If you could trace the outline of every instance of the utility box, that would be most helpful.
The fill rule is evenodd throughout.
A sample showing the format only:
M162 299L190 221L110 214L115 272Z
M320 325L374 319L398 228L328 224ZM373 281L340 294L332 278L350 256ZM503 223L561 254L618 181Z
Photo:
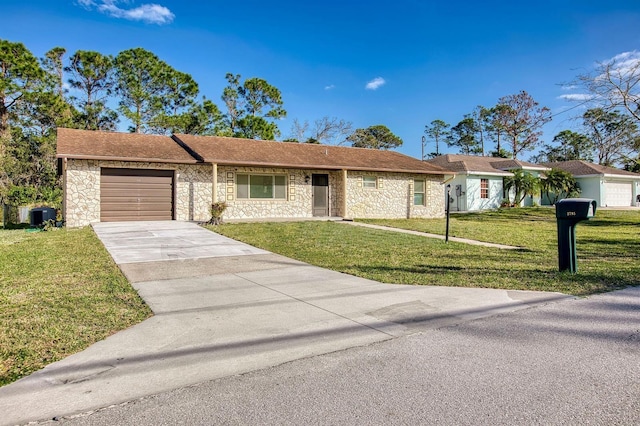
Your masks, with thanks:
M568 270L573 273L577 272L577 260L575 227L580 221L587 220L595 216L596 208L596 201L591 199L581 198L559 200L556 204L556 211L558 244L559 270L562 271Z
M44 207L36 208L31 210L30 215L30 225L33 227L41 226L49 220L56 220L56 211L54 208Z

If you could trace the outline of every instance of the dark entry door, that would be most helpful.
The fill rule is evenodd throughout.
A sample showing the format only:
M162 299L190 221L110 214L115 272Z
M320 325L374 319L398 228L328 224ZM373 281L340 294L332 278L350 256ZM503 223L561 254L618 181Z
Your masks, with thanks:
M329 174L313 174L312 176L313 202L312 216L329 216Z

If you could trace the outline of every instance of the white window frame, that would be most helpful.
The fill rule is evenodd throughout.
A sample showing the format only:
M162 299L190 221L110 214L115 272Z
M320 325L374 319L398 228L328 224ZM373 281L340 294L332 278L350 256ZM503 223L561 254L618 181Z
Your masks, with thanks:
M414 188L413 205L416 206L425 206L426 204L426 180L422 179L414 179ZM416 203L415 195L417 194L422 194L422 203ZM421 181L422 185L422 191L418 191L416 190L417 186L416 183Z
M481 178L480 181L480 198L483 199L489 199L490 197L490 180L487 178ZM485 188L483 188L483 183L486 182L486 192L486 196L483 197L483 191Z
M378 178L375 176L363 176L362 179L363 184L363 188L370 189L377 189L378 187Z

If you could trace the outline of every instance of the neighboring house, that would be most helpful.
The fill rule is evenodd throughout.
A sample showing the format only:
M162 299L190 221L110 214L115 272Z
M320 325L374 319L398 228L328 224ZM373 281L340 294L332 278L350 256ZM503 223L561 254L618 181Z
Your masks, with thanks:
M455 174L454 179L450 181L452 199L450 206L451 211L474 211L499 208L506 196L503 186L503 178L514 175L508 170L521 169L537 177L541 176L548 168L544 166L511 159L481 156L447 154L432 158L426 162L443 168ZM534 197L526 196L522 203L523 207L541 203L539 196Z
M598 206L607 207L622 207L635 206L640 192L640 174L626 171L578 160L561 162L545 163L546 166L563 170L572 174L576 180L581 190L580 197L589 198L596 200Z
M60 128L58 132L57 153L63 178L64 198L63 213L68 227L76 227L104 221L155 220L209 220L211 202L225 202L229 205L223 216L227 219L309 218L314 217L383 218L438 217L444 216L443 180L450 173L439 167L393 151L253 140L220 137L183 135L163 136L75 130Z

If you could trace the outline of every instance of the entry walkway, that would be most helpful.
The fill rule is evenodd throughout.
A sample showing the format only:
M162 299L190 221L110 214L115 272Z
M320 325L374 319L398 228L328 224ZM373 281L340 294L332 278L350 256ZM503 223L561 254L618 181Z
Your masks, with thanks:
M299 359L375 343L424 330L442 327L564 299L566 294L469 288L431 287L384 284L320 268L258 249L211 232L192 223L171 222L102 223L94 225L94 230L131 283L155 313L153 317L10 385L0 388L0 425L17 424L84 412L207 381L266 368Z
M441 235L397 228L351 221L339 222L351 225L375 229L396 232L420 236L430 238L445 240L445 236ZM467 239L455 237L449 237L449 241L457 242L467 244L501 249L510 250L518 250L523 248L521 247L499 244Z

